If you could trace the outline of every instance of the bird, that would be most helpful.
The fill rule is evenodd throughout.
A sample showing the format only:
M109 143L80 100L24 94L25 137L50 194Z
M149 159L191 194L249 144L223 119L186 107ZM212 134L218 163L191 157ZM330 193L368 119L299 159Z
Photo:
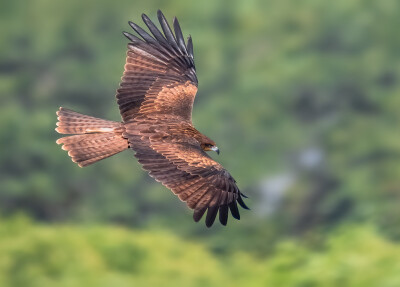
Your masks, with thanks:
M178 20L174 17L172 30L163 13L159 9L157 15L161 30L153 23L147 15L142 14L142 19L149 31L149 33L133 22L127 22L137 35L123 31L124 36L129 40L123 74L119 87L116 92L116 97L122 119L121 122L111 121L82 114L61 106L57 112L57 133L69 135L58 139L57 142L80 167L84 167L121 152L127 149L131 149L144 170L152 177L173 192L180 200L185 202L189 208L194 210L193 219L197 223L207 211L205 222L207 227L213 226L218 213L220 224L227 225L229 210L234 219L240 219L238 204L245 209L249 209L242 199L247 197L239 189L235 180L225 168L206 153L213 150L219 155L219 149L214 141L198 131L192 124L192 109L198 86L193 50L193 43L190 34L186 43Z

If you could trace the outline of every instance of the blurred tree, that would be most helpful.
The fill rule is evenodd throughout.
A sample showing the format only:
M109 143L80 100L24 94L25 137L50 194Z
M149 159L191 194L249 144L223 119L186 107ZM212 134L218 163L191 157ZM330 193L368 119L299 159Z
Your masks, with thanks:
M76 1L33 0L28 2L4 1L0 4L0 169L0 209L3 214L12 214L21 210L42 221L78 221L117 222L133 226L165 226L185 236L205 236L213 250L223 253L235 248L266 254L283 235L293 234L293 230L319 233L322 227L329 230L345 222L371 222L393 239L400 240L400 188L399 144L400 66L398 27L400 23L400 3L395 0L376 1L340 0L327 4L319 0L297 1L215 1L191 2L180 0L169 2L136 3L126 0L116 3L104 0ZM200 85L193 116L196 126L218 143L222 151L218 160L230 170L244 192L254 199L263 198L265 190L257 187L277 174L289 174L290 183L281 194L280 204L270 214L256 210L243 214L242 222L232 225L221 234L218 227L206 232L202 226L194 225L187 209L164 188L156 184L141 170L129 151L85 169L78 169L55 143L55 111L61 105L95 116L119 120L118 110L113 97L123 70L126 41L119 31L129 29L128 19L140 23L140 13L145 12L154 20L157 8L161 8L168 17L178 16L185 35L193 35L196 63ZM312 170L292 159L315 147L323 156L323 161ZM251 237L252 244L243 245ZM233 239L226 243L226 235Z

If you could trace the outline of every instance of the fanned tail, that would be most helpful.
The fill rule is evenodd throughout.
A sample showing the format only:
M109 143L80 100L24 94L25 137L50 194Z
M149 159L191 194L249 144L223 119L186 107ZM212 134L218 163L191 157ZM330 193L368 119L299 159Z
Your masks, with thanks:
M76 163L81 167L87 166L105 158L109 157L122 151L129 147L127 139L122 137L123 128L121 123L97 118L81 114L61 107L57 112L58 118L56 131L61 134L75 134L70 136L64 137L57 140L57 144L63 144L62 149L68 151L68 155L72 158L72 161Z

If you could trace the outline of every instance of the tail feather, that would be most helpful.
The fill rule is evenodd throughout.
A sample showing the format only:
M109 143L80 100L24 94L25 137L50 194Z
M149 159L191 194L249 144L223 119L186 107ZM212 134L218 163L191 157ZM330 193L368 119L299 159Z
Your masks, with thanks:
M122 151L129 147L127 139L122 137L122 127L120 123L101 119L80 114L70 110L62 108L57 112L59 123L58 121L56 131L63 134L77 134L58 139L56 144L63 144L62 149L68 151L68 155L72 158L72 161L76 163L81 167L89 165L105 158L109 157Z
M101 128L105 132L111 132L115 128L121 127L121 124L117 122L105 120L81 114L71 110L60 107L59 111L57 111L58 120L57 125L56 132L63 134L82 134L96 132L102 132Z

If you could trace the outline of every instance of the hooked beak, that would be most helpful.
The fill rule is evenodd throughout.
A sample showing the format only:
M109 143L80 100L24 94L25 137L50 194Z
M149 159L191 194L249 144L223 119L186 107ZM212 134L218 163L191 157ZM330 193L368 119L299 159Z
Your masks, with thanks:
M219 155L220 153L219 148L216 146L214 146L210 149L214 151Z

